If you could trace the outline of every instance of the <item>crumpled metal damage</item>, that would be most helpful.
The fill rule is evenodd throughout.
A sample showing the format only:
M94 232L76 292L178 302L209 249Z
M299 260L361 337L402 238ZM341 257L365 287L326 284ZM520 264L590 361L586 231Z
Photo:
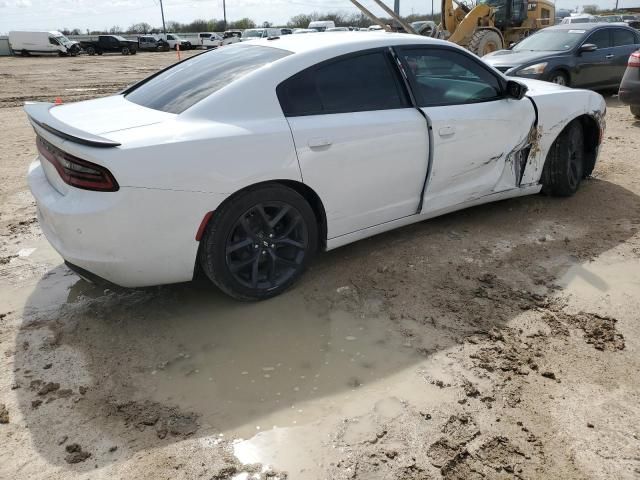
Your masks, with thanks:
M530 158L536 155L540 152L540 148L539 141L541 137L541 131L536 121L534 121L527 135L523 138L507 153L503 172L494 190L495 192L521 186L522 179Z

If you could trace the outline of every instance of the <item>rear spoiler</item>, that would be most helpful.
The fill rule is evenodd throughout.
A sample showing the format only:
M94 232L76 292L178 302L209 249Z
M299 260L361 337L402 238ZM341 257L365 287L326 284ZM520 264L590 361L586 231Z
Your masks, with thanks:
M40 102L25 102L24 109L31 123L57 136L75 143L86 145L99 148L108 148L120 146L121 144L102 137L85 132L60 121L53 116L50 111L56 105L52 103Z

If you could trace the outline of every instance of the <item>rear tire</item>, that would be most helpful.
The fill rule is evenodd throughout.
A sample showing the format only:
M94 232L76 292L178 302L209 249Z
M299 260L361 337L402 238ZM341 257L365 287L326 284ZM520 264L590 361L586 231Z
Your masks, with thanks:
M584 175L584 162L585 158L584 141L584 135L582 126L578 121L574 121L566 127L552 145L548 154L543 170L541 180L544 193L555 196L571 196L577 191Z
M121 51L122 55L129 55L130 53L130 49L127 47L123 47Z
M486 29L484 30L479 30L474 33L471 38L468 45L468 49L472 52L481 57L487 54L504 48L502 39L498 33L493 30Z
M280 294L292 285L303 272L316 251L318 243L318 229L316 217L308 202L295 191L281 185L271 185L248 189L236 195L216 210L201 241L199 257L200 265L210 280L226 294L243 301L267 299Z
M640 105L631 105L630 108L631 114L635 116L638 119L640 119Z

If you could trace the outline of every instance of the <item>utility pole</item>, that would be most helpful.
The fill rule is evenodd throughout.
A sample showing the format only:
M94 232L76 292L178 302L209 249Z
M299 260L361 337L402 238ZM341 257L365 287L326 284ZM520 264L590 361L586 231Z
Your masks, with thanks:
M226 0L223 0L223 14L224 30L227 30L227 24L226 5Z
M431 0L431 21L434 21L434 0Z
M162 0L160 0L161 14L162 17L163 33L164 34L166 35L166 30L164 14Z
M397 15L399 15L400 9L400 0L394 0L394 13Z

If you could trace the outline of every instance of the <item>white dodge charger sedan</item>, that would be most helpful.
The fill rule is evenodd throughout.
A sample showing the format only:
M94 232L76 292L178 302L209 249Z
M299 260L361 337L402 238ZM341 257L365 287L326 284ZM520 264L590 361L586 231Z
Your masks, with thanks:
M223 291L239 299L264 299L278 294L293 284L318 250L328 250L401 226L474 205L539 192L564 196L573 194L594 167L603 134L605 103L599 94L538 81L507 78L475 56L451 43L408 34L329 33L321 35L283 36L228 46L192 57L155 74L114 96L64 105L29 103L24 107L35 130L39 156L29 169L29 185L37 203L39 220L46 237L71 268L86 277L100 277L121 286L135 287L187 281L200 269Z

